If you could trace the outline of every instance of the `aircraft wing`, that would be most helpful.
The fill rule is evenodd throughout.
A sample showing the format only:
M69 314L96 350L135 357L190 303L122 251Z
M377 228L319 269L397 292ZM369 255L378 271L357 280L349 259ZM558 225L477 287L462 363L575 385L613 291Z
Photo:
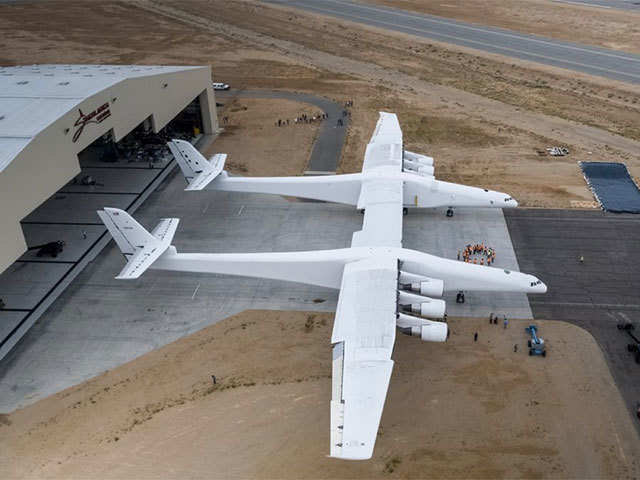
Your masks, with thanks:
M382 258L371 258L347 264L344 270L332 337L333 351L333 367L331 413L330 456L354 460L371 458L375 443L394 362L391 357L395 339L396 319L396 303L398 268L396 259Z
M362 230L354 233L352 239L352 247L362 246L393 247L402 248L403 194L403 180L370 178L363 181L357 207L365 210Z
M393 171L401 172L403 164L403 141L402 132L396 115L392 113L379 112L379 119L373 134L366 149L363 166L363 172L369 171L383 167L389 168Z

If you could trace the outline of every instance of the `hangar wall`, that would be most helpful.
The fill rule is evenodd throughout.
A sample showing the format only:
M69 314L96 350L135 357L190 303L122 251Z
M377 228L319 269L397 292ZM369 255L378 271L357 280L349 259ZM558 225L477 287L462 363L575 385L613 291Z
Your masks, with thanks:
M148 117L152 116L152 126L155 132L159 131L191 102L196 98L200 97L204 134L211 134L218 128L215 99L211 84L210 67L187 67L178 71L125 78L84 99L68 112L60 116L32 138L27 145L0 173L0 273L4 270L27 249L20 221L80 172L78 153L111 129L117 142ZM88 122L82 126L84 118Z

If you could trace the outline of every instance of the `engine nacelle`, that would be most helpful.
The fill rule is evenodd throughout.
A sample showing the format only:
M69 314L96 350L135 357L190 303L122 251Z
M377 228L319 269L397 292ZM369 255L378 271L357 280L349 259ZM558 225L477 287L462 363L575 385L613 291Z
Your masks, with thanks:
M447 324L442 322L427 322L419 327L411 327L412 336L419 336L422 341L435 342L444 342L447 340L448 328Z
M430 302L425 302L418 304L411 304L411 312L416 313L424 317L433 318L443 318L445 314L446 308L446 301L439 299L430 299Z
M406 151L403 152L404 159L417 163L428 166L434 166L434 159L431 157L404 150Z
M431 318L443 318L446 310L446 301L439 299L435 299L411 293L400 291L398 297L398 301L400 308L404 311Z
M434 167L429 165L425 165L415 162L408 160L403 160L403 167L408 170L420 176L427 177L434 176Z
M441 280L412 274L408 274L405 272L400 272L399 280L401 283L401 288L407 290L413 291L425 296L432 297L442 297L444 290L444 282Z
M419 175L425 177L433 177L434 175L434 167L432 166L422 166L418 168L417 173Z

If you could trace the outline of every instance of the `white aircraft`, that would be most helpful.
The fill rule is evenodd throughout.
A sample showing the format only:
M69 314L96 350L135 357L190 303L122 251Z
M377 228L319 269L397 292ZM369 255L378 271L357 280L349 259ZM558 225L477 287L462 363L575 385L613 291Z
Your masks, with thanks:
M380 118L394 119L378 123L374 135L379 140L368 145L362 173L324 176L300 177L232 177L223 169L227 154L216 154L208 161L189 141L173 140L168 145L187 181L186 191L209 190L235 191L286 195L353 205L360 209L364 208L361 193L363 184L372 178L385 179L391 181L400 180L404 183L402 194L403 213L407 214L408 208L425 208L448 207L447 216L453 216L453 207L485 207L512 208L518 205L515 199L504 193L435 180L433 158L402 149L401 133L395 114L380 113ZM380 162L379 158L394 158L393 168L381 169L376 167L387 165ZM383 126L390 122L395 124L393 131Z
M447 341L448 324L424 318L443 318L446 303L440 298L445 291L484 291L544 293L547 287L536 277L522 273L446 259L402 247L402 215L405 180L401 175L392 175L402 169L402 135L396 116L392 114L381 114L377 127L368 146L357 204L365 210L362 230L353 234L351 248L318 251L216 254L198 253L179 253L171 243L179 219L163 219L151 234L125 212L114 208L106 208L98 213L127 259L125 267L116 278L136 279L148 268L268 278L322 286L340 290L332 336L333 351L330 450L331 457L347 459L369 459L372 455L393 365L391 358L397 326L403 333L419 337L424 341Z

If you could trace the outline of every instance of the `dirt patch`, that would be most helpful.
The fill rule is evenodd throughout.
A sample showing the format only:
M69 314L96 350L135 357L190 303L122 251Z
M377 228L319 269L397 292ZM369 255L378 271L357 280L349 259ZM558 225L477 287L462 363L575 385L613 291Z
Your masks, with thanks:
M432 2L421 0L365 0L365 3L384 5L406 10L460 20L477 24L495 26L508 29L573 42L601 46L606 48L640 54L640 12L592 7L578 2L556 3L546 0L509 0L505 1L495 0L457 0L453 2Z
M0 27L5 63L90 63L211 64L215 78L239 87L293 90L318 94L341 101L352 98L355 102L339 172L360 172L365 146L370 137L379 109L398 113L410 149L436 157L437 178L489 188L513 194L523 206L569 207L593 200L576 165L579 160L625 161L635 177L640 175L639 143L628 139L639 138L637 118L640 114L640 89L541 67L536 69L496 56L485 57L405 35L384 32L253 2L185 1L179 5L144 1L129 3L100 1L87 10L84 2L69 1L0 6ZM227 164L232 172L249 175L300 174L304 169L313 133L304 129L275 129L277 118L306 107L263 102L246 111L220 112L230 118L224 133L208 153L225 150L230 156ZM539 156L537 152L551 145L569 145L572 154L562 159ZM96 24L102 33L96 37Z
M230 318L12 414L0 426L0 474L7 478L115 478L175 476L218 478L425 478L631 478L638 475L639 441L600 351L591 336L577 327L554 321L537 322L550 347L547 358L527 356L525 321L512 321L507 331L484 320L451 319L452 338L445 344L427 343L399 334L394 354L395 367L372 461L346 462L326 458L329 446L329 413L331 362L329 343L333 314L249 311Z
M257 176L301 175L307 168L312 148L320 126L320 122L310 123L295 123L294 119L304 114L311 116L318 113L318 108L308 104L287 100L237 97L226 101L224 107L219 109L218 115L224 130L212 145L205 151L206 155L223 152L228 154L226 169L233 174Z

